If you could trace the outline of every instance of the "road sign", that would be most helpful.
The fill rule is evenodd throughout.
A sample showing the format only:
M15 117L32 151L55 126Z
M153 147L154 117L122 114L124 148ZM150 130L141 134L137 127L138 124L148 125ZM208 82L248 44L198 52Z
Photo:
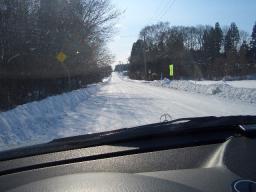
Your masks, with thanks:
M174 65L172 64L170 64L169 67L170 72L170 76L173 77L174 75Z
M56 57L59 62L63 63L67 58L66 54L65 53L61 51L61 52L58 53Z

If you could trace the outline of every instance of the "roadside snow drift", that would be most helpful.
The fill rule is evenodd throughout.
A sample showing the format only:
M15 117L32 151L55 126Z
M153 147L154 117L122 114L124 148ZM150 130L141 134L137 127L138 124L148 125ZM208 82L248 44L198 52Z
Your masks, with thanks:
M12 110L5 112L0 113L0 150L5 148L5 146L9 148L13 145L35 144L41 142L46 142L51 140L57 137L58 133L58 126L62 126L57 124L56 125L57 120L65 117L67 111L72 111L78 105L82 102L88 99L90 95L96 92L99 85L92 85L87 88L70 92L61 95L49 97L41 101L33 102L19 106ZM51 127L55 126L55 128Z
M208 95L214 95L234 100L240 100L244 102L251 103L256 103L256 80L246 81L220 81L216 82L212 81L188 81L178 80L170 81L169 79L165 79L161 81L154 81L149 84L156 86L160 86L173 89L181 90L194 93L198 93Z
M26 104L9 111L0 113L0 150L47 142L53 139L113 130L160 122L161 115L165 113L169 113L173 119L189 117L216 116L243 115L256 115L255 89L239 88L224 84L203 85L187 81L169 81L169 80L150 82L142 81L133 81L113 73L112 77L103 83L92 85L87 88L56 96L47 98L41 101Z

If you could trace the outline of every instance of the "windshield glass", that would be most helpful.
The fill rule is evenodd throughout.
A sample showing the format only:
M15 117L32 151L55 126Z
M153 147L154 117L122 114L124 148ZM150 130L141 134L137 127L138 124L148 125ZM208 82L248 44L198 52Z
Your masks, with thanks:
M255 13L256 1L252 0L217 0L213 1L197 0L59 0L0 0L0 151L49 142L55 139L132 127L182 118L213 116L256 115L256 22Z

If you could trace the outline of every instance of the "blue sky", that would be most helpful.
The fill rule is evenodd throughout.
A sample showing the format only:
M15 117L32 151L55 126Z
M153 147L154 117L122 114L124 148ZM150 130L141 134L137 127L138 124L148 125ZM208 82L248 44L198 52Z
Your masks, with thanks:
M144 26L162 21L168 21L172 25L181 25L188 26L202 24L214 25L218 21L223 26L228 25L232 22L236 22L237 26L251 34L252 28L256 20L256 0L111 0L113 5L119 10L124 11L116 25L117 31L114 36L113 40L109 43L109 47L112 53L115 55L116 59L115 63L123 62L127 62L127 58L129 57L133 42L137 40L139 32Z

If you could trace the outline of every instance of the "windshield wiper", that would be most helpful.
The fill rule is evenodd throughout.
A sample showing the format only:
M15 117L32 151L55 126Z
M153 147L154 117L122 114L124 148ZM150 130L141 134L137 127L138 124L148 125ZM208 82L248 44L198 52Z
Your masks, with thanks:
M211 116L209 117L184 118L162 123L159 123L141 126L133 128L127 128L111 131L93 134L70 137L68 138L56 139L48 143L34 146L17 149L12 150L0 153L0 160L18 158L26 156L36 155L67 150L90 147L95 146L117 144L115 143L136 140L141 140L147 138L155 138L163 136L173 136L182 135L180 136L195 134L208 134L220 132L228 132L234 134L238 134L243 135L248 137L252 137L256 135L256 116L239 116L217 117Z
M52 143L62 143L83 142L88 141L90 142L94 140L100 140L104 143L103 139L114 139L118 140L127 138L130 139L134 137L148 136L151 135L155 136L167 133L170 134L176 134L180 133L184 134L187 133L204 132L211 131L213 128L215 132L216 131L232 130L241 133L245 135L252 135L256 133L256 129L248 128L247 130L248 125L256 125L256 116L236 116L218 117L211 116L207 117L183 118L174 120L167 122L153 124L141 126L133 128L127 128L106 132L99 133L88 135L78 136L53 140Z

